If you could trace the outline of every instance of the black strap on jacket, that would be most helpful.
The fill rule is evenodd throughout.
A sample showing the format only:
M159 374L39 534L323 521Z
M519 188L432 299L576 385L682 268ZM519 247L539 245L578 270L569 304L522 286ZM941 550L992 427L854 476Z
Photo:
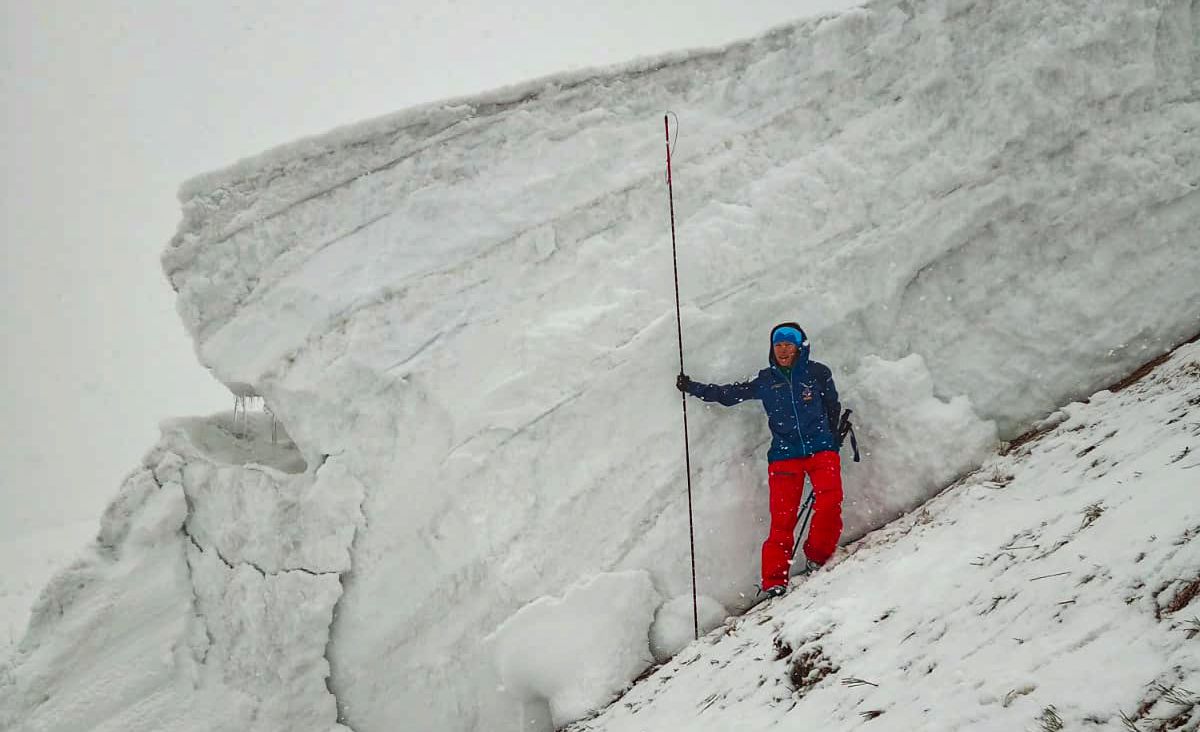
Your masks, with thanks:
M852 410L846 409L839 420L838 433L838 442L839 448L844 442L847 434L849 434L853 453L853 458L854 462L861 462L856 436L850 418Z

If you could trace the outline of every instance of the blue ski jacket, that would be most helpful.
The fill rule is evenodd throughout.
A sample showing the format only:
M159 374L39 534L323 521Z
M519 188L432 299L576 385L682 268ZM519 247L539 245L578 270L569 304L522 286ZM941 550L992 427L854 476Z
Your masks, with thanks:
M762 402L773 439L768 455L769 462L810 456L823 451L838 451L837 425L841 407L830 369L823 364L809 360L809 343L805 335L789 375L785 375L776 362L772 351L769 355L770 367L762 370L752 380L724 385L689 382L687 392L703 400L729 406L753 399ZM801 330L794 323L786 323L775 327L789 326Z

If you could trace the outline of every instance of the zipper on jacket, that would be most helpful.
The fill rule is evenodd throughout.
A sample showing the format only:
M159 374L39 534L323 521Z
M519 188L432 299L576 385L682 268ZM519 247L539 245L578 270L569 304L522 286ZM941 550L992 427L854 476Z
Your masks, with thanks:
M792 378L793 370L787 377L791 399L791 404L795 418L796 432L801 441L803 450L807 453L811 454L802 433L798 412L795 400L794 386Z

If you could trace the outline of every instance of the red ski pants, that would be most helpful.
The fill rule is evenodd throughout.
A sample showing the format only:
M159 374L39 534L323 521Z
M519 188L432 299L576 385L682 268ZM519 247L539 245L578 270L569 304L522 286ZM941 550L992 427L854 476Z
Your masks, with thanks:
M795 539L794 534L804 489L805 475L809 477L813 487L814 501L810 530L804 548L806 558L823 565L834 553L842 531L841 507L843 496L840 471L840 456L834 451L822 451L812 456L772 462L768 465L769 476L771 525L769 534L762 547L762 585L764 589L787 584Z

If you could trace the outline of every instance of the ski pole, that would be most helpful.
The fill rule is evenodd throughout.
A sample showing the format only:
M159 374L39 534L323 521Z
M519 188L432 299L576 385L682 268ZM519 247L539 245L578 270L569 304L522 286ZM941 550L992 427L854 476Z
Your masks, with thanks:
M672 146L670 137L669 114L664 114L664 127L666 146L667 183L668 187L674 276L675 298L680 374L685 374L683 354L676 235L673 199L673 184L671 164ZM681 392L688 501L688 512L691 570L694 631L695 640L699 638L698 619L698 600L696 580L695 539L692 488L690 465L690 450L688 438L688 430L686 392Z
M804 520L800 524L800 530L796 538L792 554L792 561L794 562L800 543L811 517L813 507L815 500L815 491L810 489L800 510Z

